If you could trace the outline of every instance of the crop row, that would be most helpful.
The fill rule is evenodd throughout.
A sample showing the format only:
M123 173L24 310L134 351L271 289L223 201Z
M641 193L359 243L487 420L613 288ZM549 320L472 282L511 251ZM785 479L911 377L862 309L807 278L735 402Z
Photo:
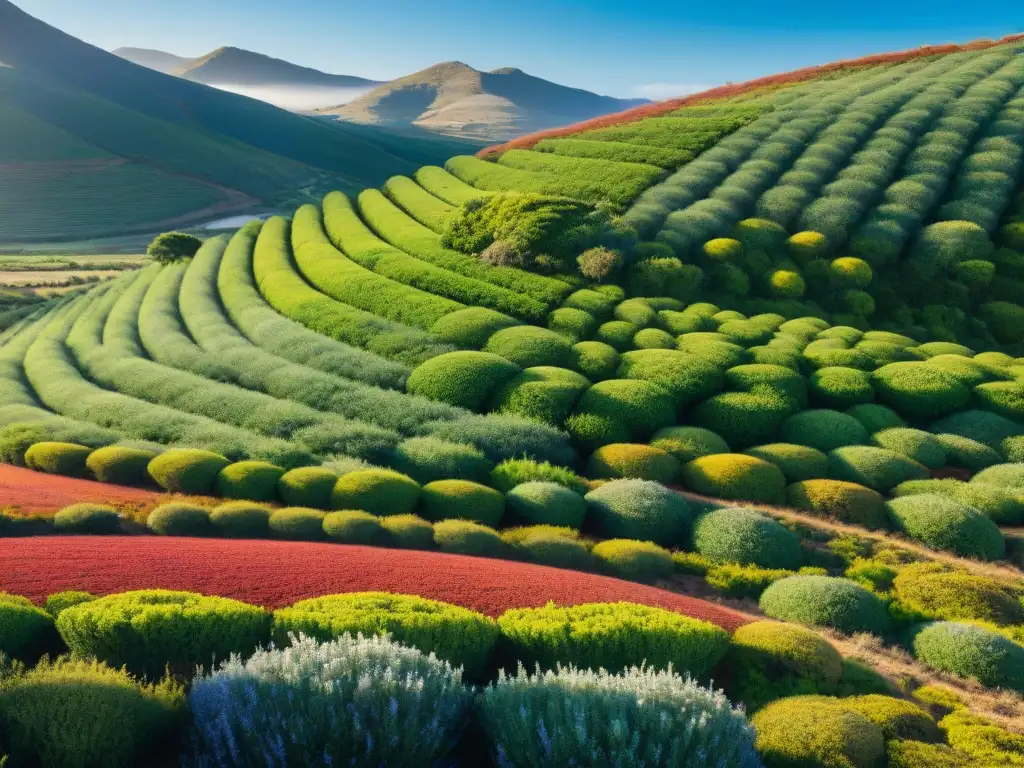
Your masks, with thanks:
M436 197L453 206L457 206L473 200L477 200L488 197L491 193L471 186L442 168L435 166L425 166L418 169L414 175L414 180L425 190Z
M410 216L422 225L438 233L443 229L445 219L455 211L456 207L429 192L410 178L403 176L394 176L387 180L382 190L394 204L401 207Z

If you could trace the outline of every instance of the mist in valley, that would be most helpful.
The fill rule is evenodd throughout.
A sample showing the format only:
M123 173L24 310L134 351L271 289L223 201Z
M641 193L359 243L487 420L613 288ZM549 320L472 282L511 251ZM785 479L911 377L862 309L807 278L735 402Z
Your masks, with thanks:
M297 112L309 112L319 109L348 103L369 91L373 87L357 88L346 88L279 85L269 86L258 86L223 83L210 83L212 87L263 101L284 109Z

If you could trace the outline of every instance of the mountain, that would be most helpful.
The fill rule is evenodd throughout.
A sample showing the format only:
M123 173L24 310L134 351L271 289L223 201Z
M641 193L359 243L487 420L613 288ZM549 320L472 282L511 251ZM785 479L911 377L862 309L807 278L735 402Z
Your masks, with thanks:
M618 99L560 85L529 75L518 69L504 68L485 73L456 60L439 64L411 75L386 83L350 103L318 111L346 121L375 125L415 125L444 134L492 140L506 139L518 134L576 122L643 104L645 100Z
M232 47L222 47L202 57L187 62L173 73L190 80L213 85L225 84L245 86L297 86L351 88L368 88L380 85L380 82L354 76L329 74L258 53Z
M179 56L159 50L129 47L114 49L113 54L139 65L167 74L172 74L188 66L194 60Z
M391 175L411 172L424 163L439 163L471 145L423 132L393 132L300 116L259 101L144 68L87 44L28 15L6 0L0 0L0 85L0 242L47 241L147 231L257 205L276 206L333 186L351 190L379 185Z

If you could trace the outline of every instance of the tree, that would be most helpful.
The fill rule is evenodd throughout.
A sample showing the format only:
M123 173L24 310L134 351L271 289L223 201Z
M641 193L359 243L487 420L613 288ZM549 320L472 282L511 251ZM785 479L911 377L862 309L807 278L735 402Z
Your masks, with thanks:
M180 232L169 232L158 235L147 248L147 254L155 261L162 264L169 264L193 257L203 243L198 237Z

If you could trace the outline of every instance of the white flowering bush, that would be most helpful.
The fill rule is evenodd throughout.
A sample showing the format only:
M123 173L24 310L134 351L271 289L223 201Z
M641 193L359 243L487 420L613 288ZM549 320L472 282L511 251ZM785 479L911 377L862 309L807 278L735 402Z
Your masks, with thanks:
M379 767L427 766L454 746L465 721L472 692L461 682L461 671L434 657L379 636L368 638L347 635L323 644L301 635L288 648L260 650L246 661L233 657L208 676L196 680L188 698L194 717L188 763L199 768L326 766Z
M661 766L676 768L756 768L762 765L753 747L754 735L742 709L734 708L724 695L673 673L671 667L662 671L633 667L620 674L563 667L529 676L521 665L515 677L503 675L484 691L480 699L480 718L488 735L496 761L501 768L560 768L598 765L613 768L654 768Z

